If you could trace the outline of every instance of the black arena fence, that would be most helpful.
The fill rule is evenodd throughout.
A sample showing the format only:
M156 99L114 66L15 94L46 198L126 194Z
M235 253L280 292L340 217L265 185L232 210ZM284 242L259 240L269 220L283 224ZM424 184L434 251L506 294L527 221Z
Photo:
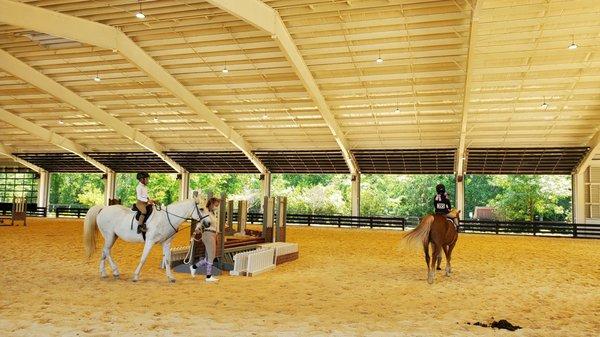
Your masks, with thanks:
M35 203L27 203L26 210L27 216L42 217L47 217L47 207L40 207ZM0 214L4 217L13 215L12 214L13 203L1 202L0 205Z
M541 222L519 221L473 220L460 220L460 226L462 232L501 234L534 235L535 236L561 236L579 238L600 238L600 224L581 224L558 222Z
M560 237L591 238L600 239L600 224L579 224L560 222L501 221L489 220L460 220L460 229L462 233L506 234L511 235L556 236ZM410 229L414 226L408 226L405 218L368 216L359 217L338 215L300 214L287 214L286 221L289 224L347 227L389 228ZM57 207L55 211L56 217L83 217L87 212L88 208L79 208ZM247 212L247 223L253 224L262 223L263 219L263 213ZM233 218L237 220L237 212L233 212ZM45 212L45 208L39 208Z
M82 208L60 207L56 207L55 211L55 215L57 218L60 217L75 217L79 218L81 217L85 217L86 213L88 212L89 208Z

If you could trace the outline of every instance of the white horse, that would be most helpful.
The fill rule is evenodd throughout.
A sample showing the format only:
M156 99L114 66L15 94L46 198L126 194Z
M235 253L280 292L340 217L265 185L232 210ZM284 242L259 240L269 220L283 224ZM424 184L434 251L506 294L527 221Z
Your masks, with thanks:
M115 278L120 276L118 268L110 254L110 250L116 241L117 237L127 242L144 243L142 235L137 233L138 221L134 219L135 212L121 205L104 206L96 205L89 209L86 215L84 223L84 244L86 253L89 258L96 249L96 225L105 240L100 261L100 277L106 277L105 260L108 259ZM163 259L162 264L165 268L167 277L169 282L175 282L169 263L171 242L181 223L190 219L200 221L211 213L204 213L199 205L201 201L198 192L194 191L193 198L173 203L160 210L155 209L146 222L147 226L146 239L141 259L133 275L133 281L137 283L142 268L153 245L158 243L162 243L163 253Z

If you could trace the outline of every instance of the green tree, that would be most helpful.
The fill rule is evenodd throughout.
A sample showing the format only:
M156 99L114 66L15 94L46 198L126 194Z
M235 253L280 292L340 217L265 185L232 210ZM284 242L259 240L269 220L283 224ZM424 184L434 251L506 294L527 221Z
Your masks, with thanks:
M148 183L148 193L151 198L162 204L168 205L178 200L179 194L179 180L176 179L177 174L171 173L151 173ZM116 193L117 198L120 198L123 205L130 205L136 202L136 189L138 182L136 178L136 173L118 173L116 176Z

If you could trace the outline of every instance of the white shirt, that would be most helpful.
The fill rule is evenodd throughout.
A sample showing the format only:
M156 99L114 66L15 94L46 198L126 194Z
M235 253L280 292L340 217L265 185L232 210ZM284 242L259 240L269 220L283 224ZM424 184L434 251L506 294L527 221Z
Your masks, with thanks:
M144 202L148 202L149 200L147 187L143 184L140 181L137 186L136 188L137 200L143 201Z

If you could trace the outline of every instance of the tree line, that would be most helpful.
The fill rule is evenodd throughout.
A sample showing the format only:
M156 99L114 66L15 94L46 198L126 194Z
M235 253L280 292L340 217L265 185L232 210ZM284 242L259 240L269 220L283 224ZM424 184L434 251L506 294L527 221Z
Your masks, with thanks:
M571 221L571 176L511 175L467 175L465 179L465 214L467 218L473 213L476 206L489 206L495 208L495 217L500 219L529 221L534 220ZM432 211L432 200L435 194L435 186L439 183L444 183L454 206L455 184L453 175L362 175L361 180L361 215L420 217ZM288 200L288 213L331 214L349 215L351 211L351 183L348 175L320 174L273 174L271 187L273 196L286 196ZM103 203L104 181L100 174L52 173L51 177L50 196L49 200L51 205L69 205L86 207ZM261 198L261 182L257 174L190 174L190 189L218 195L225 193L229 199L248 199L251 212L260 212ZM153 173L148 185L150 197L166 204L176 201L179 195L179 181L174 174ZM118 173L116 184L116 196L127 206L135 202L135 190L137 183L134 173Z

